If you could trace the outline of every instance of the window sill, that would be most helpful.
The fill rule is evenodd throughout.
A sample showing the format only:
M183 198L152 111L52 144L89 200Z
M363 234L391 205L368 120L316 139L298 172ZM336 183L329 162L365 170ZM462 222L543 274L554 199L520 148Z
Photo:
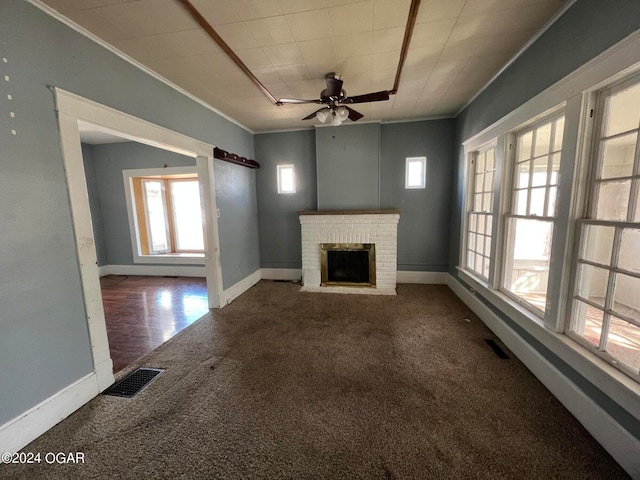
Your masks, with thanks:
M190 253L184 254L169 254L147 255L134 255L134 263L139 264L167 264L190 265L205 265L205 257L204 253Z
M461 268L457 267L460 279L534 338L551 351L574 370L586 379L637 419L640 420L640 385L632 379L610 364L564 334L555 332L545 327L542 319L526 309L505 295L489 288L487 284Z

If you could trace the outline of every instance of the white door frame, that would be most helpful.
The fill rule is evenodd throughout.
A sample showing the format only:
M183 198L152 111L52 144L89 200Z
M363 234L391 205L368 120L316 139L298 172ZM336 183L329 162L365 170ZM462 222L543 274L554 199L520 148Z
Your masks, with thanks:
M108 132L127 139L195 158L203 199L205 222L205 262L209 307L217 308L223 305L222 298L223 289L217 216L213 163L213 146L165 128L105 106L58 88L53 88L56 100L62 151L70 200L73 225L85 304L95 372L100 392L111 385L114 381L100 286L94 235L91 218L78 122L82 121L90 123Z

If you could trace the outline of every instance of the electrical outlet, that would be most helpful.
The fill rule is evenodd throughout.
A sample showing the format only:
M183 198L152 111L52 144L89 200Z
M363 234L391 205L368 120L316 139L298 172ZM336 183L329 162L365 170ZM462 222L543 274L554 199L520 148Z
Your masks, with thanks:
M470 287L469 289L470 293L474 296L476 295L476 292L474 288Z
M217 218L220 218L220 209L216 209L216 212Z

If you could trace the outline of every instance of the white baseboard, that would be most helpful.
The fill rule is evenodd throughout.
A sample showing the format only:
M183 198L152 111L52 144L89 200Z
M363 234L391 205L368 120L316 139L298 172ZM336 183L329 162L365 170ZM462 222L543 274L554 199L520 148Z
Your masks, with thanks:
M195 267L176 265L175 266L169 265L104 265L99 268L99 276L110 275L114 275L167 276L200 277L206 277L204 266L193 266Z
M102 277L110 274L110 270L109 265L102 265L104 266L99 266L98 269L99 276Z
M302 275L302 269L292 269L270 268L261 268L261 278L268 280L284 280L297 281L301 279Z
M77 381L0 427L0 452L17 452L95 397L100 391L95 373L91 373Z
M429 284L447 284L449 274L446 272L432 272L410 271L397 271L397 283Z
M573 383L527 342L509 327L492 311L452 276L448 274L448 286L500 339L551 392L633 478L640 478L640 441L631 434Z
M231 287L223 291L221 298L222 302L222 306L228 305L230 303L236 298L246 291L261 280L261 268L252 273Z

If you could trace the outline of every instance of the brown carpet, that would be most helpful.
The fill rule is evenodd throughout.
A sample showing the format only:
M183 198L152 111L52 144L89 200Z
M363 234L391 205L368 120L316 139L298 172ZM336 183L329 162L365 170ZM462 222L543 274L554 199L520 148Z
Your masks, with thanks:
M496 337L444 286L399 285L397 297L300 293L296 284L262 281L230 305L203 318L118 376L140 365L168 369L133 400L101 395L23 450L27 452L85 452L85 465L0 466L0 478L359 478L367 479L434 478L628 478L619 466L517 359L501 360L483 340Z

